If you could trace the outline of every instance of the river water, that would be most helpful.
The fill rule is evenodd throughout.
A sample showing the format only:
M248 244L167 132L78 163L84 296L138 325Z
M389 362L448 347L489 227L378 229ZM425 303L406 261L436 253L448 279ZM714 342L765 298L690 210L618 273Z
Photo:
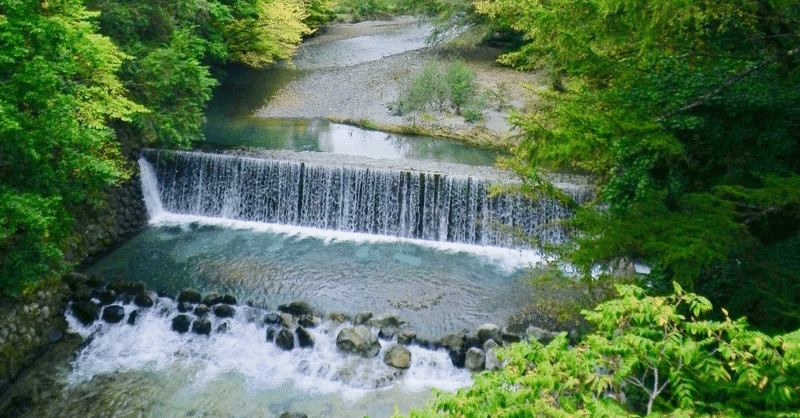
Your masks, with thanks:
M446 352L411 345L412 366L402 374L382 363L382 355L392 342L383 342L382 353L370 361L344 355L335 350L335 337L342 324L327 321L310 331L316 343L313 348L284 351L265 341L265 328L252 318L275 309L280 304L302 299L326 313L343 312L352 315L361 311L398 314L420 337L432 338L463 329L473 330L484 323L501 324L518 309L529 303L528 267L540 260L535 251L400 238L391 236L356 233L174 213L162 209L155 181L144 161L142 176L151 222L145 230L89 268L86 273L143 282L155 290L175 296L183 288L230 293L253 307L240 304L235 317L227 321L228 332L202 336L174 333L169 327L177 305L171 298L159 298L155 307L141 312L133 325L97 323L85 327L68 314L70 328L88 340L69 369L58 372L59 390L31 409L29 416L104 417L276 417L287 410L304 413L311 417L389 417L397 408L402 412L424 405L432 388L452 391L471 383L470 373L453 367ZM389 161L425 160L429 164L443 163L490 166L495 154L436 139L393 135L315 120L263 120L251 115L280 85L303 71L314 71L320 58L338 65L351 64L353 56L371 60L423 46L424 31L413 23L402 30L300 48L306 58L298 59L298 68L261 71L232 70L228 81L218 90L208 114L207 141L217 147L243 146L372 158L378 163ZM128 317L136 307L122 303ZM354 46L364 51L352 56ZM214 317L215 330L222 321ZM371 51L369 45L383 46Z

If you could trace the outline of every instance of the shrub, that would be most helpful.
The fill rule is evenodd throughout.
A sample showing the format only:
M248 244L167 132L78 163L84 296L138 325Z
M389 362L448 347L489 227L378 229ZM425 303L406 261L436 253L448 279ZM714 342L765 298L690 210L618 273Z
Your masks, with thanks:
M462 61L454 61L443 67L439 62L430 62L425 64L421 72L411 79L410 84L402 91L398 100L389 104L389 109L398 115L406 115L416 112L423 112L429 109L439 111L446 111L451 108L457 115L464 116L466 121L471 122L481 119L485 101L479 94L476 82L476 75Z
M486 372L477 376L473 385L456 393L441 393L422 411L411 411L410 417L570 417L617 417L652 416L691 417L799 417L800 400L796 392L800 384L800 332L771 336L749 329L745 320L731 320L723 309L723 321L712 321L701 318L713 308L708 300L695 294L685 293L676 283L674 294L664 297L648 297L640 287L618 286L620 296L583 313L595 329L573 348L563 333L546 346L533 342L520 343L505 351L506 363L502 371L495 373Z

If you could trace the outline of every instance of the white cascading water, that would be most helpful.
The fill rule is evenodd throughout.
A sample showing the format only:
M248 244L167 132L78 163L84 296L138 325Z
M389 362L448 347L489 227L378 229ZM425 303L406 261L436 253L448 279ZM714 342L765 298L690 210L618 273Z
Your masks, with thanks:
M160 196L159 197L157 180L153 166L148 161L143 158L139 158L138 163L140 170L140 177L146 210L151 221L157 218L164 212Z
M354 164L308 162L291 154L284 159L258 158L197 152L179 152L144 150L143 158L156 165L155 174L160 197L165 209L173 214L194 215L245 221L250 221L443 242L453 242L486 246L517 247L526 245L515 238L515 232L536 236L548 243L564 240L564 232L557 224L558 220L570 216L569 210L551 199L543 198L535 202L513 195L488 196L488 188L497 178L484 178L471 175L412 170L382 167L377 160L364 160ZM575 187L566 190L580 200L585 192L584 188Z
M315 342L314 347L284 351L266 340L266 326L260 320L267 311L239 305L235 317L226 319L210 317L214 331L225 321L229 325L226 332L212 332L210 336L177 333L171 330L172 319L177 313L177 302L167 298L159 298L155 306L143 310L131 304L125 305L125 320L115 325L99 321L89 326L81 325L71 314L67 315L70 326L89 341L74 363L70 378L71 385L84 384L97 376L156 374L169 383L159 395L159 401L144 402L147 406L147 416L185 416L187 410L209 408L216 402L225 403L226 390L247 394L260 393L266 399L281 399L286 408L300 410L327 404L329 408L344 409L325 416L361 416L366 413L390 415L397 400L416 393L420 397L413 403L418 408L431 387L450 391L471 384L470 372L455 368L444 350L434 351L411 345L412 366L401 374L383 363L383 355L393 342L383 340L381 352L371 359L342 354L336 350L335 338L342 325L328 321L309 331ZM256 403L249 406L254 411L237 411L235 416L254 416L255 411L268 406ZM135 309L139 312L133 325L126 323ZM381 393L384 401L376 404L376 395ZM215 399L202 399L202 393ZM400 405L407 411L409 405Z
M128 406L150 416L168 417L194 415L278 417L282 411L299 411L311 416L346 417L369 415L374 417L391 416L396 405L404 414L412 407L422 407L432 388L451 391L471 384L470 372L454 367L446 351L410 346L412 361L410 368L401 373L383 363L383 355L393 342L383 340L381 352L370 360L338 352L334 343L340 324L328 322L309 330L315 341L314 347L284 351L267 341L262 309L239 304L235 317L225 320L211 316L213 331L227 321L227 332L213 332L208 336L172 332L172 319L178 314L176 301L161 297L153 308L141 309L125 303L125 319L116 325L99 321L85 327L68 314L69 325L89 341L75 361L68 380L78 393L88 385L112 385L116 391L130 391L129 381L137 387L158 385L159 391ZM509 200L490 207L482 180L434 173L427 174L347 167L331 168L293 161L271 161L198 153L159 153L149 153L139 160L144 198L152 225L210 224L297 236L312 236L332 241L381 242L405 241L412 245L433 246L438 250L475 253L511 270L542 259L534 250L480 246L495 233L473 221L491 211L505 214L507 220L518 221L531 217L518 211L528 203ZM538 209L551 212L534 221L542 223L560 215L564 210L544 201ZM395 254L405 264L414 262L411 256ZM139 310L133 326L126 323L134 310ZM271 206L270 211L263 211L258 205ZM332 189L345 197L333 197ZM72 411L64 416L80 416ZM375 191L387 192L376 197Z

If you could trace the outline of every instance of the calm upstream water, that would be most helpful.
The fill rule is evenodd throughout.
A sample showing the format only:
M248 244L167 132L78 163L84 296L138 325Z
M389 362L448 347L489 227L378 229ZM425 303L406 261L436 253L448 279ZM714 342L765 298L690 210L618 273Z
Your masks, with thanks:
M309 330L315 341L314 347L284 351L266 341L264 325L253 319L286 303L302 299L324 312L393 314L408 322L420 337L433 338L466 328L470 331L485 323L503 324L507 318L529 303L528 268L541 259L534 251L481 244L474 213L484 210L468 195L473 179L462 176L467 194L457 206L455 196L448 208L467 207L469 215L437 209L444 195L439 188L424 190L440 179L428 174L404 174L407 199L412 178L421 180L407 206L419 211L417 232L425 230L426 211L439 210L435 219L446 219L450 229L456 220L472 224L460 226L470 238L455 242L453 232L433 233L432 239L416 239L413 234L385 233L319 227L267 220L247 221L224 210L213 213L164 206L167 177L159 177L155 161L142 158L142 185L151 219L150 226L85 271L109 279L119 278L144 282L154 290L174 295L186 287L233 294L241 302L225 333L214 332L209 336L174 333L169 327L178 307L172 299L160 297L154 307L141 311L134 325L101 323L84 326L68 314L69 326L87 340L69 370L57 371L58 389L30 410L28 416L93 417L275 417L286 411L300 412L312 417L386 417L424 405L432 388L452 391L471 383L470 373L453 367L447 353L411 345L412 366L401 375L383 363L383 353L391 344L383 341L381 354L368 360L343 355L335 349L335 337L341 325L330 321ZM393 135L314 120L264 120L251 116L277 88L301 71L312 71L319 60L334 61L355 47L367 48L359 55L365 60L422 47L423 32L415 25L379 39L361 38L305 50L306 61L298 60L298 70L234 71L217 92L208 114L207 141L218 147L250 147L299 153L325 153L330 160L367 157L375 167L404 166L410 160L423 160L432 165L456 164L483 167L493 164L495 154L436 139ZM210 191L205 171L190 182L206 195L227 196L228 185ZM295 197L297 213L325 201L326 197L301 199ZM371 215L377 221L390 203L375 203ZM389 49L369 52L369 45L394 45ZM364 190L352 195L353 202L364 200ZM236 178L241 183L262 181L258 178ZM136 308L124 303L126 317ZM397 209L395 222L408 211ZM198 200L197 208L208 207L206 200ZM236 162L238 176L245 164ZM214 330L223 322L215 316Z

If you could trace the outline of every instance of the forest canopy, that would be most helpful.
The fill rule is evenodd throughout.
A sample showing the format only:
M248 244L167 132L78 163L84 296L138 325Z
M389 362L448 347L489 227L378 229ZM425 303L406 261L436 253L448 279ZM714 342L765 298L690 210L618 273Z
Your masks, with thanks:
M220 73L221 66L231 61L259 67L290 56L303 37L312 31L306 23L316 25L327 16L325 0L151 1L62 0L46 2L27 0L0 0L0 291L15 294L48 277L54 277L68 267L63 254L79 237L73 229L74 214L92 205L100 205L102 191L129 176L118 138L121 130L150 144L168 147L184 147L202 138L203 110Z
M552 90L535 92L543 99L536 111L517 115L514 122L523 130L514 166L535 187L542 169L567 169L589 174L596 178L599 191L596 205L582 208L572 223L576 239L557 251L589 276L593 268L612 265L620 260L640 261L654 268L647 279L651 286L667 286L674 280L707 296L740 315L747 314L759 322L790 328L800 326L800 287L800 102L800 7L796 1L782 0L709 1L559 0L524 2L509 0L484 0L473 3L477 13L521 36L521 46L499 58L501 62L521 69L546 69L552 78Z

